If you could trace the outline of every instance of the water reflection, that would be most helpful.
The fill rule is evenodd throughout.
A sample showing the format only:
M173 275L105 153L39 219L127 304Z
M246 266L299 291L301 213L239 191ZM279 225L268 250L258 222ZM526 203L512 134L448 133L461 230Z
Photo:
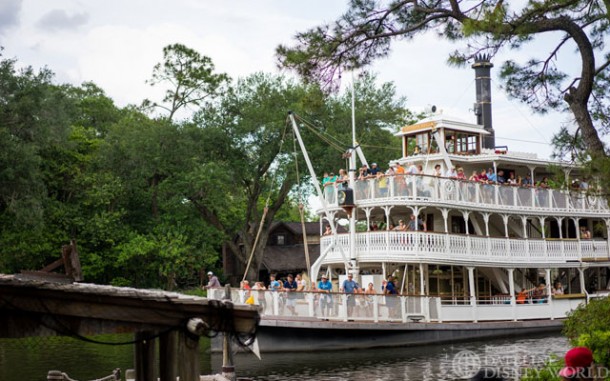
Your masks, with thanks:
M524 367L541 365L552 353L561 357L568 347L567 340L559 335L524 338L493 340L421 347L376 349L333 352L263 354L263 360L259 361L253 355L239 354L235 359L237 373L241 376L251 377L258 381L273 380L340 381L345 380L361 381L378 380L416 380L420 381L447 380L456 380L470 377L482 366L491 366L507 378L515 379ZM212 355L212 369L219 369L222 361L221 356Z
M508 339L406 348L383 348L364 350L307 353L303 352L264 354L261 362L250 354L239 354L235 356L236 370L239 377L251 377L258 381L274 380L333 381L351 380L355 381L408 380L418 381L447 380L456 380L472 374L482 366L492 366L500 369L505 375L513 375L525 366L539 365L552 353L562 356L568 346L566 339L558 335ZM79 380L93 379L108 375L115 368L128 369L133 367L133 345L110 346L91 343L64 337L39 337L24 339L0 339L0 381L29 380L35 381L44 380L49 370L60 370ZM201 374L220 373L222 357L216 354L211 356L205 352L209 347L209 340L202 340ZM112 342L131 341L133 335L105 335L94 337L97 341Z

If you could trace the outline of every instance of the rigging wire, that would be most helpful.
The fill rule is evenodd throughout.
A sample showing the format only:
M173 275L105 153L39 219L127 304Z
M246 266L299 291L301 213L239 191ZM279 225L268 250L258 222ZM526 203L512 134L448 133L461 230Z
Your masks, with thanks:
M340 141L336 138L326 132L319 131L317 127L308 121L299 116L295 114L295 117L306 127L321 139L327 143L332 147L336 149L341 152L344 152L347 145Z

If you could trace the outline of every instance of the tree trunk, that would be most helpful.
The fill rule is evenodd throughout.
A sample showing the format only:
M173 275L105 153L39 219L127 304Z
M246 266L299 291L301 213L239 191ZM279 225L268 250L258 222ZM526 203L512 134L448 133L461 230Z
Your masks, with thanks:
M575 117L575 121L580 129L583 140L591 154L605 156L605 151L603 143L600 138L591 118L591 116L587 106L587 102L580 99L576 96L577 92L573 89L571 89L565 97L565 100L568 104L570 109Z

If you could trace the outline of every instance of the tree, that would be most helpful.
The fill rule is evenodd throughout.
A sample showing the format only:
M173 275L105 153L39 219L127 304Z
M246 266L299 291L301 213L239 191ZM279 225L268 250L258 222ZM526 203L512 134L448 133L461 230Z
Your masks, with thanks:
M342 70L364 67L390 54L391 43L398 39L410 39L427 31L434 31L439 35L453 41L464 40L467 44L463 52L455 52L450 59L452 63L463 63L484 51L492 56L502 49L516 49L538 39L549 32L558 37L550 51L544 56L520 63L510 60L502 64L501 77L508 94L531 106L533 110L544 113L550 109L571 112L577 125L576 135L581 137L589 154L595 157L606 157L606 151L598 132L607 133L610 126L608 115L609 100L607 96L610 83L610 55L604 51L610 28L610 3L606 0L530 0L522 6L500 0L473 2L454 0L424 1L416 0L396 0L385 2L374 0L352 0L346 13L331 25L323 25L298 34L296 47L278 46L277 53L280 66L295 70L304 78L332 85ZM572 62L560 62L557 57L560 50L575 48L579 56L580 70L571 76L566 66Z
M148 100L144 101L144 106L152 106L162 108L168 112L168 119L172 120L178 110L189 105L196 106L202 105L204 101L211 99L217 96L230 80L225 73L214 73L215 68L211 58L202 55L196 51L181 44L174 44L163 47L163 62L156 64L153 70L152 79L148 82L153 86L166 83L170 85L166 91L163 100L164 104L159 104Z
M285 215L281 208L287 200L296 203L303 200L301 192L309 193L311 189L297 189L297 183L306 188L310 178L298 147L297 152L299 171L297 179L292 129L285 117L290 110L301 116L301 133L318 174L330 168L338 168L344 164L342 155L351 144L351 97L349 93L326 98L317 86L306 86L278 77L259 73L240 80L222 97L217 105L210 105L195 116L194 122L203 131L200 142L211 158L190 174L184 182L192 187L186 196L204 219L208 221L226 236L228 247L243 264L247 264L250 254L254 252L249 278L256 278L261 264L271 222ZM379 161L395 156L395 152L387 152L393 137L389 127L405 122L404 98L396 99L394 87L388 84L376 85L374 76L365 75L357 86L357 108L359 120L360 142L383 147L375 151ZM332 135L340 142L337 152L330 149L327 142L319 138L320 134L327 136ZM264 220L262 219L268 196L269 202ZM259 240L254 244L261 224L262 228Z

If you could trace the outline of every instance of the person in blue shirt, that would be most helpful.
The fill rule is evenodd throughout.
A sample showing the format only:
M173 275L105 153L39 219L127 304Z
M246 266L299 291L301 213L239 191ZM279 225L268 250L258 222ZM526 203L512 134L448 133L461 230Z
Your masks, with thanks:
M322 293L319 300L320 305L321 313L323 317L327 317L331 315L332 308L333 304L331 293L332 289L332 283L328 279L326 275L322 275L321 279L318 283L317 288L320 293Z
M393 277L389 276L386 284L384 290L384 294L389 295L389 297L386 297L386 305L388 309L389 317L394 318L398 317L400 312L400 308L399 308L397 292Z
M286 306L293 316L297 314L295 309L297 296L299 296L294 292L298 289L298 285L294 278L292 274L288 274L287 279L284 283L284 289L287 293Z
M276 281L276 276L275 274L271 274L270 277L270 284L268 289L271 291L277 291L279 290L281 285L279 281L277 279Z
M357 282L353 280L353 274L348 273L346 281L344 280L340 291L344 292L349 295L347 295L347 301L348 317L352 315L353 309L355 305L355 298L353 294L358 293L360 288Z

